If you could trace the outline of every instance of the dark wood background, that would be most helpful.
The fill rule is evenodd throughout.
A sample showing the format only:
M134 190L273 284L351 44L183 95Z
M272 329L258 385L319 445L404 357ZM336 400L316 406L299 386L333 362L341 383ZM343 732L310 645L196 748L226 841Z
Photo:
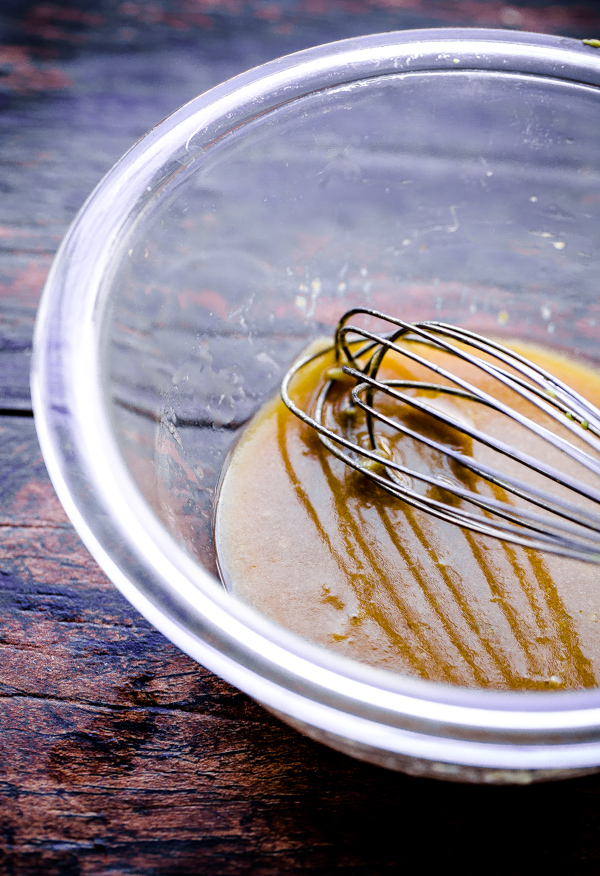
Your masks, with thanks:
M113 0L46 2L3 0L0 6L0 741L0 874L85 874L378 874L400 872L406 864L423 872L457 863L467 872L534 873L544 869L596 874L600 868L600 776L531 787L470 787L415 779L362 764L319 746L289 730L240 693L180 653L129 606L92 561L67 520L49 483L35 435L27 382L36 307L53 254L82 201L110 166L144 131L191 97L244 69L310 45L369 32L429 26L474 25L543 31L581 38L600 36L600 9L596 3L488 2L481 0L222 0Z

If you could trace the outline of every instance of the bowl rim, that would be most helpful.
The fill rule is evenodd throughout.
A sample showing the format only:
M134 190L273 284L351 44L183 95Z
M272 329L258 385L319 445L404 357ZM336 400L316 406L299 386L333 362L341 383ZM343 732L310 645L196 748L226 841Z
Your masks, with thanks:
M313 92L368 78L427 71L495 71L553 78L600 87L600 52L573 39L520 32L474 28L443 28L374 34L319 46L280 58L246 72L193 99L153 128L122 157L87 199L58 250L43 292L35 327L31 383L35 421L43 454L53 485L84 544L115 585L151 623L190 656L278 713L311 727L378 749L437 761L507 769L583 768L600 764L600 689L571 692L511 692L467 689L409 678L354 662L301 639L230 596L185 553L150 510L129 473L112 434L97 352L110 288L110 266L131 229L162 196L168 182L200 160L226 136L250 120Z

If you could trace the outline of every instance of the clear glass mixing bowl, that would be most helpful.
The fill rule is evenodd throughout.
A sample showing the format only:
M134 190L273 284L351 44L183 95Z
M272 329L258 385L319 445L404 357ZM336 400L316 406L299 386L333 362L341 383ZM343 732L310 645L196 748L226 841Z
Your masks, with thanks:
M311 736L362 759L412 773L486 782L528 781L600 768L600 695L597 690L568 693L510 693L470 690L419 681L354 663L294 636L225 592L216 578L212 524L213 506L221 465L244 423L276 389L289 363L311 338L329 332L345 308L363 303L410 318L440 317L488 333L544 342L600 365L600 312L597 289L600 266L600 51L568 39L485 30L429 30L368 36L305 51L252 70L190 102L153 129L122 158L88 200L59 250L43 296L36 331L32 384L38 434L54 485L85 544L119 589L150 621L184 651Z

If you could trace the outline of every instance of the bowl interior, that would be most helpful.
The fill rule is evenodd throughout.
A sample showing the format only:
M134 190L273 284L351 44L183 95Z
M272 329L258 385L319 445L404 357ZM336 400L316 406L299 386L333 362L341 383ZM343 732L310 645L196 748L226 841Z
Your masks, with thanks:
M188 160L173 161L144 204L114 258L103 330L103 376L113 427L125 460L145 498L178 543L207 571L216 574L212 519L218 477L228 451L251 416L273 394L293 357L314 337L329 334L346 308L363 304L409 319L439 318L489 334L543 343L594 361L600 359L597 286L600 252L595 244L600 220L600 153L597 147L597 88L545 75L460 68L456 68L353 77L348 70L343 82L303 94L246 119Z

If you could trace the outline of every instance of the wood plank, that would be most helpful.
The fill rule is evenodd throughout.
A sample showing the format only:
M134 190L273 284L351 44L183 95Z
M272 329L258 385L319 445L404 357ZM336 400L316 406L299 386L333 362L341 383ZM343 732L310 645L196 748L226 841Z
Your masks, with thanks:
M123 4L116 10L93 14L73 6L68 15L61 15L53 5L6 8L7 38L14 44L0 47L0 97L4 96L0 142L0 174L2 181L0 215L0 407L26 408L30 405L27 380L23 379L30 350L34 315L51 258L82 202L115 161L149 128L186 101L232 75L285 52L294 51L314 43L372 31L447 23L447 7L441 2L430 9L417 0L392 11L384 0L371 0L362 16L352 4L340 2L312 9L296 4L271 4L268 15L257 15L252 4L237 2L222 9L209 6L200 14L178 0L165 0L156 7L155 20L143 13L143 4ZM600 28L600 13L596 7L581 5L571 10L517 10L511 22L502 22L500 5L491 10L489 4L472 2L464 13L466 24L505 25L580 35L583 28ZM146 48L106 62L115 46ZM51 45L53 57L49 59L42 47ZM250 22L254 28L251 40L246 37Z
M591 868L600 862L600 776L526 789L471 787L417 780L360 763L322 747L287 728L251 700L179 652L129 606L94 563L66 519L48 481L30 418L4 418L0 426L0 482L3 486L0 525L0 764L0 871L9 873L146 874L197 872L218 874L341 873L385 874L412 862L462 861L467 847L471 856L488 855L492 835L512 837L493 857L513 873L517 839L525 839L523 867L560 862L573 873L574 861ZM537 841L558 818L560 825L551 844Z
M409 865L425 871L454 863L466 869L503 869L510 873L562 868L567 873L597 872L600 861L600 776L532 788L476 788L422 781L361 764L300 737L239 692L179 652L130 607L94 563L69 524L48 480L30 417L1 417L0 431L0 872L12 876L102 876L179 874L389 874ZM83 200L112 164L138 136L181 103L231 75L284 53L332 39L405 27L465 24L535 29L576 36L600 36L600 9L589 3L533 4L447 3L334 0L328 4L296 0L259 4L245 0L198 4L183 0L90 4L5 1L0 19L0 408L29 410L28 371L35 310L52 255Z

